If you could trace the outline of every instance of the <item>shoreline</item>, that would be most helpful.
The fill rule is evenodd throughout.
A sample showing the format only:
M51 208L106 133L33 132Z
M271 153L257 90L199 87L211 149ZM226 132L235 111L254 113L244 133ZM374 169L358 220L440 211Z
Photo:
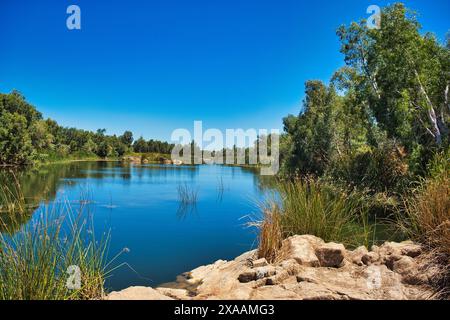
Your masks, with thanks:
M399 243L387 242L380 246L373 246L370 251L363 247L347 251L342 244L328 243L317 237L305 235L306 236L294 236L284 240L279 256L273 263L257 256L257 250L247 252L231 261L219 260L212 264L202 266L178 276L175 282L165 283L155 288L147 287L130 287L123 290L112 292L104 298L108 300L276 300L280 299L301 300L411 300L436 298L436 293L430 288L429 284L434 272L423 268L425 254L422 247L410 241Z

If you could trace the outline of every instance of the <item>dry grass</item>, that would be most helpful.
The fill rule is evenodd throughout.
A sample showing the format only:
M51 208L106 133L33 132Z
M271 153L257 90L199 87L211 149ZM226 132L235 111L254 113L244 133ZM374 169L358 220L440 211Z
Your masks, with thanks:
M430 249L436 249L450 257L450 185L449 172L444 172L435 178L426 180L421 187L417 189L415 195L409 199L405 199L405 206L406 218L402 219L401 226L404 231L413 239L420 242Z
M276 203L272 202L262 209L264 217L262 221L256 224L259 229L259 237L258 258L266 258L270 262L274 262L277 256L277 252L281 247L283 239L283 234L281 226L281 211L279 207Z
M417 189L412 197L405 199L405 215L398 218L398 223L401 230L412 239L422 244L427 249L428 255L429 267L435 269L433 280L433 285L439 290L443 290L448 296L450 289L450 215L450 184L449 171L445 170L434 177L427 180Z

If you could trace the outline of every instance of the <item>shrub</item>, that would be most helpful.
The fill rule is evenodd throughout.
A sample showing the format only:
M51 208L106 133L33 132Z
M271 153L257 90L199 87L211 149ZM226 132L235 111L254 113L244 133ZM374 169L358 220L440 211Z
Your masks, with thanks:
M282 182L278 183L279 198L268 201L263 207L263 220L252 224L258 226L260 232L259 237L259 255L273 261L275 253L281 245L281 240L293 235L313 235L321 238L326 241L336 241L351 247L356 247L363 244L368 246L370 237L372 231L367 222L366 208L355 198L325 183L319 182L313 179L304 179L291 182Z

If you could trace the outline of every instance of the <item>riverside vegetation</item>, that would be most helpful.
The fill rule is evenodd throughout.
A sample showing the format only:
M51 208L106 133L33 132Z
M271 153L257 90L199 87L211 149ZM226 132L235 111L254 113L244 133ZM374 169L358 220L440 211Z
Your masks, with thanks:
M290 115L284 119L285 133L281 136L282 174L284 178L279 182L280 200L264 205L264 219L261 224L259 256L273 259L284 238L297 234L312 234L329 241L339 241L350 246L374 244L393 237L414 239L425 247L441 271L434 284L438 290L449 293L450 204L449 189L449 133L450 37L444 46L430 33L422 35L415 14L399 3L383 8L380 29L368 29L364 20L340 27L337 32L346 66L336 71L328 85L316 80L307 82L302 111L298 116Z
M305 97L300 115L290 115L283 119L285 131L280 137L281 171L275 184L276 195L262 205L262 219L251 224L259 228L258 258L277 261L285 240L292 236L310 234L328 241L340 242L350 247L368 246L390 240L410 239L422 245L428 257L428 267L438 270L430 284L443 298L449 294L450 230L449 135L450 37L444 45L431 33L422 34L415 14L399 2L382 9L381 29L368 29L364 20L337 29L346 65L334 73L328 85L315 79L305 84ZM161 143L161 149L151 149L156 142L147 142L142 138L134 142L130 131L120 137L106 136L102 130L95 133L61 127L51 120L44 121L36 110L28 104L18 92L0 96L0 162L4 164L22 164L79 152L100 157L122 155L129 151L170 153L171 145ZM8 286L18 286L13 277L24 277L33 272L38 263L23 264L23 274L18 273L8 259L0 258L0 270L10 270L12 276L2 286L5 293ZM14 259L20 247L31 244L25 241L13 247L1 239L0 249L8 244L8 250L1 250L0 254ZM198 196L181 186L179 190L180 202L195 203ZM95 257L91 274L104 276L105 261ZM29 286L30 281L21 282L21 298L35 298ZM46 297L90 298L97 295L80 293L70 296L60 293ZM104 251L90 250L92 242L77 247L92 253L91 257ZM5 196L9 203L5 208L14 211L21 206ZM53 270L57 278L59 266L47 264L47 271ZM42 254L43 259L53 259L53 255ZM96 281L90 288L98 288ZM56 240L49 243L61 244Z

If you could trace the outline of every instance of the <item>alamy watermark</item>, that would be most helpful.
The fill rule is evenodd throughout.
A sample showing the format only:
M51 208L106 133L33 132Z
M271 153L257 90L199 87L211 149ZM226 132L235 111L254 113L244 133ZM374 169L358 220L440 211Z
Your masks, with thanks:
M366 13L371 15L368 17L367 21L367 25L368 29L380 29L381 27L381 9L379 6L375 5L370 5L367 9Z
M69 30L81 30L81 10L79 6L77 5L71 5L67 7L66 13L69 14L66 21L66 25Z
M202 121L194 121L193 135L188 129L182 128L177 129L172 132L171 139L176 144L171 155L173 163L184 164L216 164L239 165L261 165L261 175L276 175L279 170L279 144L280 130L276 129L266 130L268 129L226 129L225 134L220 129L210 129L204 130Z
M77 290L81 289L81 271L78 265L72 265L67 268L66 272L68 275L67 282L66 280L66 285L67 289L72 290Z

